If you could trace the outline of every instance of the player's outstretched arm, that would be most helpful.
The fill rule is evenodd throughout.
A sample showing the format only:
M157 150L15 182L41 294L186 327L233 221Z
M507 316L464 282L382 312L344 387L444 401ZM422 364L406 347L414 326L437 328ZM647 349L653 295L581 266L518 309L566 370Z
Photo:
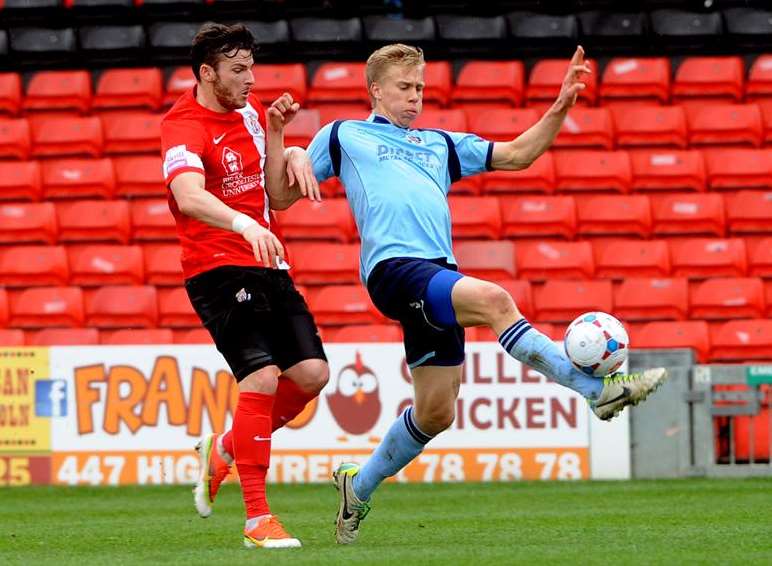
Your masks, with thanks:
M592 72L584 58L584 49L579 45L571 60L558 97L552 106L537 123L515 139L509 142L496 142L494 146L491 164L494 169L505 170L518 170L527 168L542 154L549 148L557 135L569 110L576 102L579 92L587 86L582 82L583 74Z

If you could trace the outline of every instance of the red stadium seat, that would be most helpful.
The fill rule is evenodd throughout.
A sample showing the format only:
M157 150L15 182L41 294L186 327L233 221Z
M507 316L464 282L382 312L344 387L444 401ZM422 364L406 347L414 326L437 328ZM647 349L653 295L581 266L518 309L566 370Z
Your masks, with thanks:
M521 280L508 279L495 282L510 294L516 305L519 311L527 318L531 318L534 312L534 308L532 288L531 284L527 281Z
M546 152L534 161L530 167L519 171L496 171L485 173L481 175L482 188L485 193L492 194L531 193L550 193L554 192L556 184L554 161L552 152Z
M766 98L772 97L772 54L766 54L758 57L752 64L748 74L748 80L746 84L746 97L748 101L754 101Z
M25 345L25 338L24 331L19 329L0 329L0 348L12 347Z
M749 275L759 277L772 278L772 238L764 238L749 250Z
M482 279L493 280L511 279L516 277L515 260L515 247L512 242L504 241L466 241L456 243L454 247L454 254L458 263L459 269L464 274Z
M337 120L366 120L370 113L370 109L362 104L321 104L314 107L319 114L320 122L322 126Z
M337 177L332 177L320 183L319 182L320 191L323 198L336 198L345 196L345 192L344 188Z
M161 156L139 155L137 156L124 156L112 158L116 182L116 195L123 197L140 197L165 196L169 193L164 183Z
M52 327L77 327L82 325L84 321L83 296L80 287L39 287L41 288L28 289L19 293L11 304L10 325L17 327L29 328Z
M6 204L0 204L0 243L37 243L52 244L56 242L57 236L57 222L55 209L53 203L44 203Z
M186 92L192 89L196 84L196 79L190 66L175 68L166 82L164 101L164 105L172 105Z
M314 202L307 199L301 199L285 211L280 212L278 217L282 235L289 240L332 240L338 242L347 243L357 239L357 228L347 200L343 199L330 199L319 202Z
M157 68L129 68L125 69L107 69L98 78L92 106L96 109L103 109L141 107L157 110L161 107L163 100L163 80L161 71Z
M605 68L599 91L603 104L613 101L622 101L626 102L639 101L655 103L666 103L670 97L670 62L668 58L636 58L616 58L611 60Z
M144 270L147 283L158 286L178 286L183 284L183 274L181 266L181 249L179 245L175 244L148 244L143 246L144 264Z
M31 132L29 122L25 119L0 118L0 158L21 159L19 160L29 159L31 150Z
M2 287L0 287L0 327L4 327L7 325L9 313L8 308L8 298L6 290Z
M57 203L57 213L59 229L59 239L63 242L95 242L99 241L120 243L124 244L128 243L130 230L129 209L129 203L125 201L93 201L84 200L78 201Z
M73 246L68 249L71 284L83 286L120 285L141 285L144 281L142 249L138 246L94 245L87 246Z
M465 177L454 183L452 183L449 192L450 194L459 195L478 196L481 192L482 184L481 175L474 175Z
M100 335L100 344L105 345L141 345L170 344L174 343L174 335L172 330L168 328L153 328L151 329L124 329L112 331L102 331Z
M652 220L648 197L641 195L595 195L577 197L577 207L578 233L582 235L629 235L647 237L651 234Z
M552 104L557 97L564 81L570 60L566 59L543 59L536 62L531 70L528 84L526 90L526 104L534 104L545 103ZM583 75L582 80L587 87L579 92L579 102L594 105L597 95L597 80L598 70L597 63L592 59L585 62L590 66L592 73L588 75Z
M687 107L686 112L690 145L742 145L754 147L758 147L762 144L763 138L762 116L758 105L752 104L735 104L733 105L711 105Z
M710 342L708 324L704 321L661 321L647 323L637 331L632 332L631 343L635 348L646 349L690 348L695 351L696 358L699 363L705 363L709 360L710 348Z
M359 244L329 244L315 243L292 247L290 261L294 271L293 278L297 283L306 285L359 283Z
M594 264L591 244L587 242L523 242L517 244L516 253L516 261L519 278L533 280L562 279L582 279L594 277Z
M291 123L285 129L285 147L296 146L307 147L320 128L319 111L312 109L301 109Z
M670 272L670 259L668 247L665 241L614 240L610 241L599 240L594 243L596 273L597 277L620 279L627 277L667 277Z
M740 191L726 196L727 223L730 231L735 234L744 233L757 233L772 232L772 191Z
M713 149L703 151L706 167L708 183L712 190L733 190L743 188L767 188L772 187L772 151L767 150L727 148L729 149Z
M490 197L479 197L469 196L467 197L451 197L449 201L452 223L452 234L454 239L487 239L496 240L501 236L502 221L498 199Z
M568 148L613 149L614 145L614 132L611 113L607 108L589 108L576 106L569 111L558 134L553 145L557 148Z
M503 103L509 106L520 106L523 98L524 88L524 67L521 61L470 61L463 66L456 79L456 84L452 91L451 99L454 104L469 102L492 102Z
M95 328L47 328L34 332L27 332L26 346L55 346L78 345L95 345L99 344L99 330Z
M253 67L254 83L252 90L264 105L268 106L285 92L289 93L295 101L301 103L305 101L307 93L307 78L305 65L301 63L292 63L288 64L261 64Z
M46 157L80 155L98 157L102 154L103 137L100 119L93 117L45 117L39 116L31 118L31 137L32 145L31 154L36 157Z
M673 101L687 101L691 99L699 99L730 103L740 101L744 93L744 68L742 60L739 56L731 57L688 57L684 60L676 71L672 89Z
M38 161L25 161L21 162L0 162L0 200L29 200L36 201L41 199L42 195L42 187L40 167Z
M91 197L112 198L115 191L115 178L112 161L108 159L95 159L67 158L69 159L46 160L42 161L41 166L43 192L46 199L69 198L87 198Z
M559 322L569 322L583 312L592 311L612 312L612 285L610 281L574 281L548 280L543 286L535 291L535 316L538 321Z
M370 105L368 93L365 87L365 63L329 62L319 66L311 81L311 88L308 94L308 103L318 104L323 103L359 103L364 108Z
M756 105L760 108L763 132L763 142L766 146L772 143L772 98L757 101Z
M713 278L702 282L692 290L690 301L691 306L690 311L691 317L697 319L763 318L765 314L766 305L762 280L758 278Z
M614 314L624 320L637 321L668 319L683 320L687 318L689 300L688 280L682 278L678 279L655 279L631 277L623 280L614 292Z
M110 154L143 153L159 153L161 148L160 126L163 115L137 112L131 113L108 113L101 117L104 139L104 152Z
M772 360L772 319L753 319L751 320L734 320L724 323L712 336L712 347L710 357L712 361L738 361L745 362L756 359Z
M565 191L611 191L623 193L628 193L632 182L632 177L629 154L624 151L598 151L581 150L581 151L555 152L555 169L557 180L557 189Z
M670 241L671 262L674 276L697 278L728 277L743 277L747 271L747 262L745 244L742 239L721 239L695 238L681 241L674 240Z
M633 178L632 184L635 191L663 191L682 190L705 191L706 185L706 173L702 153L698 151L674 151L661 150L657 151L631 151L631 162Z
M431 61L426 63L424 70L424 76L425 86L423 94L423 101L425 105L431 105L446 106L449 102L452 85L452 81L453 71L450 63L446 61Z
M69 276L68 258L64 247L58 246L10 246L0 248L0 284L9 287L58 286L67 285Z
M180 328L181 327L199 327L201 322L191 304L190 300L184 287L174 287L176 288L162 289L158 290L158 311L159 317L158 322L159 326Z
M131 202L132 237L136 240L177 240L176 224L166 199L144 199Z
M34 74L28 83L23 104L23 108L27 111L54 111L71 110L85 114L90 109L92 95L91 74L85 70L74 70L72 71L39 71Z
M657 235L674 235L678 234L699 235L706 235L722 237L726 234L725 225L724 202L720 194L675 194L673 195L659 195L651 197L651 204L653 219L653 232Z
M577 223L575 202L572 196L525 196L523 197L500 197L500 204L503 227L502 236L506 238L545 237L557 236L572 240L576 233Z
M503 108L501 109L492 109L473 113L469 115L469 129L474 133L485 139L495 141L510 141L524 132L538 121L539 116L535 110L526 108L515 109Z
M765 292L764 294L766 306L766 318L772 318L772 280L767 279L764 283Z
M389 342L403 342L403 337L402 332L399 326L395 324L359 324L344 326L333 333L332 338L329 342L345 343L348 342L354 343Z
M204 344L213 345L214 343L210 333L204 328L197 328L193 329L177 329L173 330L173 339L175 344Z
M313 297L309 306L314 314L317 324L333 326L359 324L381 324L387 321L372 304L365 288L360 285L335 285L324 287Z
M449 131L464 132L471 130L467 125L467 120L466 113L460 109L424 109L418 117L413 123L411 127L415 129L430 128L435 128Z
M9 114L13 115L17 114L21 106L22 96L22 82L19 73L13 72L0 73L0 111Z
M688 145L686 115L682 107L678 106L666 106L662 107L654 106L632 106L611 108L616 132L616 142L621 147L637 147L666 146L676 148L684 148Z
M101 328L149 328L155 327L158 316L156 289L151 286L105 286L85 294L86 325Z

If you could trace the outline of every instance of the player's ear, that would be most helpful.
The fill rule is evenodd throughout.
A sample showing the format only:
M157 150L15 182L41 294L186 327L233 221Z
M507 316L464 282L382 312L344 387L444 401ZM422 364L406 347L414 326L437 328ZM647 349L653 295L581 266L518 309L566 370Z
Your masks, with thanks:
M203 81L212 82L215 80L215 72L213 68L209 65L204 63L200 67L199 71L199 75Z
M370 86L370 94L373 99L377 101L381 99L381 92L380 85L376 82L374 81Z

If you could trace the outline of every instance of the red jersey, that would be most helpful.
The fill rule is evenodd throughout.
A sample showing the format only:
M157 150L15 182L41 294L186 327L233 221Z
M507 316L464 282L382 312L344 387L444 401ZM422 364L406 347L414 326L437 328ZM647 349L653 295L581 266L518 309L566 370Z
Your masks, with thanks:
M264 175L266 136L266 112L255 95L251 93L244 108L224 113L219 113L203 107L195 100L195 88L182 95L164 117L161 124L161 136L164 178L167 188L174 178L181 173L191 171L202 173L205 177L205 189L230 207L253 218L262 226L273 231L279 237L269 208ZM182 266L185 279L223 265L258 266L252 248L240 234L211 226L180 212L173 194L169 190L168 199L170 209L176 221L177 231L182 247Z

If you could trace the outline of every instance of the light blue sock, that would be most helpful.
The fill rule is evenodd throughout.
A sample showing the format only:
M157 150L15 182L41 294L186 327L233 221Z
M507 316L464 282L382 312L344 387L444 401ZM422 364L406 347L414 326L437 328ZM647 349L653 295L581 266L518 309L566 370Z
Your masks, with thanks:
M598 398L603 388L603 380L584 374L573 366L564 352L548 337L534 328L523 318L501 333L499 337L499 342L512 357L542 373L554 381L575 391L587 398L594 400Z
M362 500L368 500L379 484L387 478L396 474L422 452L427 442L432 438L421 431L416 424L414 417L414 410L411 405L398 417L370 458L353 478L353 488L356 495Z

